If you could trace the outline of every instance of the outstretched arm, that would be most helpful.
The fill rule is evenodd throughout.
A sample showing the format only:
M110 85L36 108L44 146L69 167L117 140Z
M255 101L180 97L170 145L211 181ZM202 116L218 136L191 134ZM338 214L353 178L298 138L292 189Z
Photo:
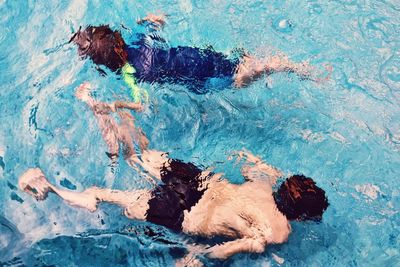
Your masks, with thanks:
M120 206L125 209L125 215L130 218L135 219L144 220L146 211L148 207L146 205L150 197L150 193L146 190L124 191L115 190L92 187L82 192L77 192L60 189L50 183L47 179L42 171L39 168L29 169L19 178L19 188L32 196L39 201L47 198L48 193L54 193L67 203L72 206L86 209L93 213L97 208L98 203L103 202L108 202Z

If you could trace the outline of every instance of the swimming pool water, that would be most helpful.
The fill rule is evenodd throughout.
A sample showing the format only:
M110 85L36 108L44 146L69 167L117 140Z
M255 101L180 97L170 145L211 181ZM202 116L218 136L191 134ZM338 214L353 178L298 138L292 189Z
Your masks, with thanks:
M400 262L400 181L400 15L400 3L395 0L277 1L211 0L145 1L13 1L1 0L0 69L0 266L173 266L183 244L192 239L149 224L130 221L122 217L118 208L106 205L94 213L69 207L53 196L42 202L37 202L17 189L17 179L26 168L38 166L58 185L74 190L81 190L92 185L126 189L143 187L147 184L122 161L114 174L105 155L106 148L91 112L74 98L74 88L84 81L89 81L98 88L94 93L97 99L108 100L128 98L128 91L115 74L100 76L91 62L79 60L75 47L67 43L72 33L82 25L108 24L121 30L126 40L141 29L134 21L149 12L161 11L169 14L167 27L159 33L172 45L213 46L215 50L228 53L236 48L242 48L258 55L280 50L296 61L308 60L319 69L327 62L334 68L331 80L321 84L300 80L290 75L274 74L267 81L263 79L242 90L227 88L203 95L190 94L182 85L143 84L149 91L152 101L151 108L136 116L151 141L151 147L170 152L172 156L207 166L213 166L234 182L240 182L239 167L225 161L232 151L246 148L287 173L301 173L314 178L327 193L330 205L321 223L293 223L293 232L286 244L269 246L263 254L239 254L224 262L205 260L205 265L251 266L399 266Z

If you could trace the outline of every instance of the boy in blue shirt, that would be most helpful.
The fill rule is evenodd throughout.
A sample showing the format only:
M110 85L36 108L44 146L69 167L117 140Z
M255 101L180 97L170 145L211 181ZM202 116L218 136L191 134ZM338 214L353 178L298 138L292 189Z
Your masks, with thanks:
M300 78L313 80L310 73L311 68L306 62L300 63L293 63L285 56L277 55L259 59L246 54L239 59L231 59L226 55L209 48L205 49L187 46L167 47L165 43L160 37L152 35L141 35L139 40L128 46L119 32L111 29L107 24L101 26L89 26L83 30L79 29L71 39L78 47L79 55L85 57L89 57L95 64L107 66L110 70L121 73L123 79L131 89L131 94L135 102L139 102L148 98L147 92L137 85L137 81L164 83L166 82L185 83L194 93L204 93L208 90L204 86L206 81L212 78L228 79L237 87L242 87L247 85L264 74L270 74L276 72L296 73ZM165 16L149 15L137 23L150 23L159 28L165 24Z

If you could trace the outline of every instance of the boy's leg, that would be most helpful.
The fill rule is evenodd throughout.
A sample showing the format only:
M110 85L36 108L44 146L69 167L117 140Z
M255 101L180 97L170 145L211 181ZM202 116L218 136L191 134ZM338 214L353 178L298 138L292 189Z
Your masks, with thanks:
M76 192L60 189L49 183L42 171L38 168L28 170L19 178L19 188L34 197L38 200L42 200L46 199L49 192L57 195L72 206L84 208L92 212L97 209L97 204L101 202L106 202L118 205L125 209L125 215L130 218L135 219L144 220L148 205L147 203L151 196L149 190L124 191L96 188L98 187L92 187L82 192Z
M259 78L264 74L271 74L277 72L292 72L298 75L301 79L317 80L311 77L312 67L306 62L297 63L291 62L287 56L283 55L276 55L268 57L264 59L259 59L249 55L246 55L243 60L238 66L234 79L235 79L235 85L240 88L249 84L253 81Z
M265 64L260 60L256 58L247 55L243 57L243 61L238 65L234 78L234 83L236 87L240 88L248 85L252 82L261 77L265 72Z

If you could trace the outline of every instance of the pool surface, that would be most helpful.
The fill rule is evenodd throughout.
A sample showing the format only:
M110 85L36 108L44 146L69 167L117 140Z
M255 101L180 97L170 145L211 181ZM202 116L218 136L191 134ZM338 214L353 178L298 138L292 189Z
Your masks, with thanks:
M203 47L212 46L215 50L227 53L239 48L260 56L272 51L281 51L295 61L308 60L321 70L326 63L333 67L332 79L321 84L301 80L290 74L274 74L241 90L216 84L210 93L198 95L189 92L184 85L168 84L143 84L151 96L151 106L136 117L151 141L151 148L170 152L172 157L189 160L201 166L212 166L234 182L241 182L239 167L226 160L233 151L245 148L287 173L301 173L314 178L327 193L330 205L321 223L292 223L293 231L286 244L269 246L263 254L238 254L225 261L205 260L207 266L400 266L400 2L396 0L366 0L252 1L242 0L116 1L84 0L56 1L0 0L0 126L0 266L172 266L182 253L183 244L191 242L193 238L171 232L161 227L125 219L118 207L103 205L94 213L72 208L53 196L40 203L17 188L18 177L28 168L39 166L48 176L50 181L61 187L79 191L93 185L119 189L131 189L148 186L142 177L121 160L117 169L113 170L105 153L106 148L92 113L74 97L74 89L84 81L90 81L96 88L94 96L101 100L129 99L129 91L116 74L100 75L90 60L80 60L74 46L67 43L72 33L82 25L108 24L121 31L126 41L143 29L134 22L149 12L163 11L169 15L166 27L159 34L173 46L182 45Z

